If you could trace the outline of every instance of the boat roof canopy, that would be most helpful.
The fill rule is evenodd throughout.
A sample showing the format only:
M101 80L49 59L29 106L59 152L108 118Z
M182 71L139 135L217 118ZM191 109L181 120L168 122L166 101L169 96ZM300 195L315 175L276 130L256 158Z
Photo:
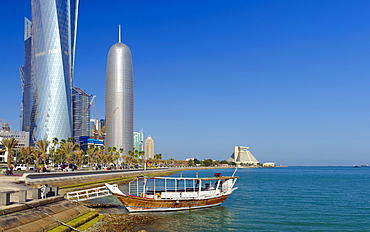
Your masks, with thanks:
M155 177L152 179L165 179L182 180L218 180L223 179L221 180L232 179L236 179L240 177L237 176L221 176L217 177L213 177L199 178L191 178L175 177Z

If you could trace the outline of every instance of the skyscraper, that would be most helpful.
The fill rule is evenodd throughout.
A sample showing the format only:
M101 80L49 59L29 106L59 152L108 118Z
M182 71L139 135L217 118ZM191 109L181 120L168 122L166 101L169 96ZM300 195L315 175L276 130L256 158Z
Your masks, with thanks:
M133 146L134 150L143 151L143 147L144 139L143 129L142 129L138 132L133 132Z
M32 23L29 19L25 18L24 37L24 65L20 69L20 73L22 85L22 93L21 116L21 131L30 131L31 125L32 123L34 126L34 113L32 114L33 97L34 97L32 93L35 91L31 90L32 73L32 63L31 65L32 57L32 39L31 35L32 27Z
M90 101L92 96L85 91L79 88L73 86L72 90L72 94L73 116L73 136L75 140L75 141L79 141L79 137L82 136L89 136L90 134L90 112L89 107Z
M145 153L146 159L153 159L154 157L154 141L151 136L148 136L146 140L145 141Z
M120 27L119 30L119 38L118 43L114 44L109 51L106 72L106 96L105 105L106 125L105 134L106 132L105 143L105 147L115 147L118 149L123 148L126 155L129 150L133 150L133 73L131 52L127 45L121 43L121 38Z
M79 0L31 0L32 22L27 19L25 29L30 31L25 34L25 65L21 67L23 95L22 110L22 130L29 131L32 145L35 141L45 139L51 141L55 137L62 139L66 139L74 134L72 132L73 127L72 118L72 88L76 39L78 10Z

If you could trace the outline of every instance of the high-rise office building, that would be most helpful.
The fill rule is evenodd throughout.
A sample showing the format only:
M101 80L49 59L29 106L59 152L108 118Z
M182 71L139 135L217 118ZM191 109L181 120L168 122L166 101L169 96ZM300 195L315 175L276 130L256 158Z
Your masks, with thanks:
M72 95L73 117L73 136L75 141L79 141L79 137L82 136L89 136L90 134L90 111L89 106L91 99L92 96L85 91L79 88L75 87L73 87L72 91Z
M72 114L72 87L74 67L78 10L79 0L31 0L32 22L26 19L25 32L25 63L21 68L23 94L22 111L22 130L30 132L30 143L32 144L36 141L45 139L51 141L55 137L62 139L66 139L72 136L73 123Z
M106 89L105 110L106 120L107 118L105 133L106 133L105 140L105 147L115 147L118 149L123 148L125 153L133 149L133 80L133 73L131 52L127 45L121 43L120 28L119 30L119 38L118 43L114 44L109 51L106 72Z
M153 159L154 157L154 141L151 136L150 137L149 135L145 141L145 155L146 159Z
M32 123L34 126L34 122L31 122L32 119L34 119L34 114L31 114L32 110L33 102L33 91L31 90L32 72L32 63L31 65L32 57L32 36L31 38L32 23L29 19L25 18L24 37L24 65L22 65L20 69L20 73L22 85L22 92L21 115L21 129L24 131L30 131L31 125Z
M142 129L138 132L133 132L133 146L134 150L143 151L143 147L144 139L143 129Z

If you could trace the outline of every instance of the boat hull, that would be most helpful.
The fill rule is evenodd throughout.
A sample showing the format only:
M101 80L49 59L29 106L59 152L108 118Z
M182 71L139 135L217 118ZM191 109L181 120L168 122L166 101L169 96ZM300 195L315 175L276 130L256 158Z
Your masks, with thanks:
M172 199L173 200L165 199L161 199L155 200L155 199L139 197L130 195L124 195L114 194L122 203L126 208L130 212L135 212L158 211L169 211L188 210L202 208L211 207L219 205L225 201L228 198L229 194L206 199L178 199L180 200Z

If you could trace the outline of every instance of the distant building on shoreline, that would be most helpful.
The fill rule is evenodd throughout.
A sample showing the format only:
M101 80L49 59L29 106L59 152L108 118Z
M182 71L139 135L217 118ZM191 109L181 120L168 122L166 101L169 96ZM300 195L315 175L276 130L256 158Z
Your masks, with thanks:
M234 148L234 152L231 156L227 161L230 162L234 162L237 164L238 164L257 165L259 162L252 154L249 150L249 147L239 146L235 146Z
M274 162L266 162L262 164L262 167L271 168L277 167L276 166Z
M151 136L150 137L149 135L145 141L145 155L146 159L153 159L154 157L154 141Z

